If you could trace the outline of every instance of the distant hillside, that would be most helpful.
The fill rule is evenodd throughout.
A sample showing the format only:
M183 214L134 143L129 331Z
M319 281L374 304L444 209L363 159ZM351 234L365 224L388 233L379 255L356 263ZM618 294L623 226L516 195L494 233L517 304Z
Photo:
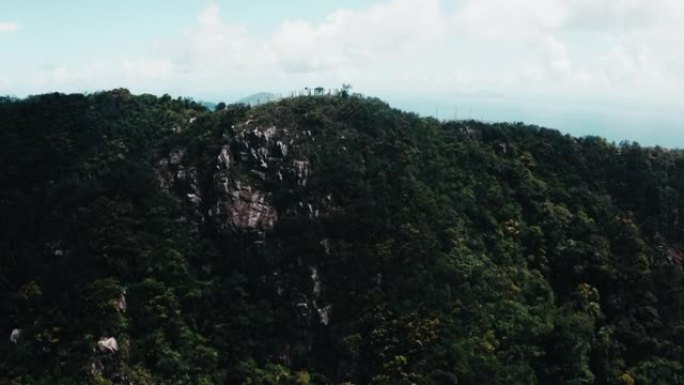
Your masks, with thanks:
M198 103L210 110L214 111L218 103L209 101L201 100L202 101L198 101Z
M443 122L394 109L379 99L346 94L288 98L259 106L231 105L214 112L189 99L133 95L123 89L86 95L46 94L22 99L0 98L0 333L0 384L99 384L103 385L202 384L545 385L596 384L601 385L684 384L684 152L624 143L617 147L598 137L574 138L549 129L521 124L489 124L473 121Z
M279 99L278 95L272 93L264 92L260 92L255 94L248 96L237 101L236 103L244 104L254 106L262 104L269 102L276 101Z

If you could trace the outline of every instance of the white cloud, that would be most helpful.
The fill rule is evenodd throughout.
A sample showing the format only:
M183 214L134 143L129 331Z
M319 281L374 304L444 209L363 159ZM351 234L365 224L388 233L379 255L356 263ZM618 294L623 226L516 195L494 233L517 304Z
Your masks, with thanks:
M244 80L245 76L254 78L279 76L286 77L319 77L324 73L330 76L376 65L388 65L421 52L436 52L432 49L446 38L446 19L438 0L388 0L358 11L342 9L329 14L319 24L304 20L285 20L270 36L259 37L252 33L244 26L224 22L218 5L213 3L203 10L194 23L186 29L180 39L167 41L158 45L156 54L170 60L177 71L196 80L207 75L228 80Z
M170 41L165 50L159 53L170 57L180 68L184 72L190 73L197 72L207 72L222 68L226 70L252 64L255 60L256 48L259 44L250 37L245 27L240 25L227 24L222 21L219 7L216 3L212 3L198 15L195 24L185 30L183 35L179 41Z
M476 36L488 38L517 38L565 29L604 30L634 30L651 28L665 24L680 25L684 11L684 5L678 0L546 0L542 1L528 0L467 0L454 17L454 21L462 31Z
M563 73L567 73L572 69L570 59L569 59L567 47L552 36L547 36L544 40L544 44L546 51L549 68L554 72Z
M121 71L127 76L140 77L150 79L166 79L173 76L173 70L174 72L173 64L168 60L160 58L156 59L139 59L133 60L129 59L125 60L121 63Z
M623 82L628 82L640 84L659 83L661 71L658 64L653 58L652 52L645 46L632 49L628 49L621 45L619 45L610 49L606 54L601 57L601 62L609 80L616 83Z
M330 15L321 23L316 25L302 20L286 21L273 37L271 45L276 53L278 62L287 70L300 71L313 71L326 70L344 67L358 67L372 65L379 62L385 64L389 58L397 58L402 55L408 56L422 50L427 46L438 44L444 37L445 19L437 0L391 0L360 11L340 10Z
M568 14L567 27L571 28L609 30L607 29L628 30L646 29L665 23L674 23L678 24L681 19L683 9L678 0L568 0L565 4Z
M0 22L0 32L14 32L18 30L19 28L19 24L15 22Z
M567 17L567 10L559 0L548 0L544 1L532 0L469 0L454 16L453 21L460 30L468 34L483 38L516 38L525 37L554 30L563 25Z
M663 89L681 96L684 83L684 58L679 53L684 41L684 2L673 0L466 0L452 18L455 28L463 34L483 45L493 41L518 47L522 53L509 56L513 69L522 79L511 87L525 93L534 87L537 92L551 94L602 95L609 98L632 98L636 100L648 97L659 100L663 98ZM535 46L541 55L536 63L534 59L517 64L514 60L525 55L524 47ZM501 87L501 84L490 83L490 87ZM524 82L531 82L531 88Z
M328 15L319 23L302 20L285 20L270 36L259 36L249 31L246 26L223 22L218 4L212 3L201 12L193 24L186 28L179 38L164 40L156 45L150 58L129 60L124 64L129 79L139 75L138 84L147 84L162 76L174 83L186 84L188 91L196 93L198 89L235 87L244 89L275 88L291 89L314 84L336 86L346 81L356 81L371 85L377 81L378 86L413 80L425 75L417 65L408 66L417 61L425 65L443 58L438 47L443 47L447 37L447 20L438 0L387 0L361 10L338 10ZM379 70L383 76L376 76Z
M136 56L122 53L119 58L84 64L79 67L60 65L61 70L47 70L27 76L24 83L34 85L30 92L41 92L47 89L91 90L125 86L139 92L167 92L210 97L228 92L248 92L264 90L283 92L306 86L337 86L343 82L351 82L359 92L388 93L445 92L470 89L487 90L510 95L600 95L639 98L648 87L657 95L656 88L684 89L684 59L677 50L684 42L684 27L677 22L684 19L684 6L673 0L464 0L452 13L446 11L446 0L381 0L361 9L340 9L322 17L317 22L302 19L284 20L269 34L254 33L249 26L225 22L218 5L211 2L178 36L160 36L147 53ZM15 85L23 80L12 76Z

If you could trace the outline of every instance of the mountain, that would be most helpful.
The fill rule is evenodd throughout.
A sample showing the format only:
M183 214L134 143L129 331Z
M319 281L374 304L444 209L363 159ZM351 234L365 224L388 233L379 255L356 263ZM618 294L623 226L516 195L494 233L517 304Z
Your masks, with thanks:
M487 124L474 121L442 122L393 109L379 99L344 95L288 98L254 107L236 103L216 112L188 99L139 95L122 89L85 95L48 94L0 101L0 330L7 336L0 343L0 384L684 384L684 209L684 152L629 143L613 145L598 137L573 138L553 130L516 123Z
M206 108L210 110L215 110L218 103L217 103L210 101L200 100L202 101L198 101L199 104Z
M260 92L246 97L241 99L236 102L238 104L244 104L252 106L256 106L262 104L274 101L276 101L281 98L273 93L264 92Z

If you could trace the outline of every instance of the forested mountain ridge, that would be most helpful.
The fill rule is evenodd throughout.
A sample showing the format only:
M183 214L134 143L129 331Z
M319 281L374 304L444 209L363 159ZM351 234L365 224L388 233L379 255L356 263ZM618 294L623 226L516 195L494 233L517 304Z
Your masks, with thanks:
M684 221L684 152L624 143L617 146L595 137L575 138L547 129L519 124L487 124L471 121L445 123L392 109L379 99L345 95L289 98L256 107L220 104L215 112L187 99L132 94L123 89L87 95L46 94L22 99L0 98L0 326L0 384L615 384L684 384Z

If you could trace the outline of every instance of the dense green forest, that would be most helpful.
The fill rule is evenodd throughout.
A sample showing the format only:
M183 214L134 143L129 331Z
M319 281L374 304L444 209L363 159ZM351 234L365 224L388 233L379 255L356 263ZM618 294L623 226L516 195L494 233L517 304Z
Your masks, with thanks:
M486 124L474 121L442 122L393 109L378 99L346 94L297 97L255 107L219 104L214 112L188 99L132 94L123 89L85 95L45 94L22 99L0 98L0 334L0 384L372 384L477 385L684 384L684 152L629 143L612 144L599 137L574 138L554 130L520 124Z

